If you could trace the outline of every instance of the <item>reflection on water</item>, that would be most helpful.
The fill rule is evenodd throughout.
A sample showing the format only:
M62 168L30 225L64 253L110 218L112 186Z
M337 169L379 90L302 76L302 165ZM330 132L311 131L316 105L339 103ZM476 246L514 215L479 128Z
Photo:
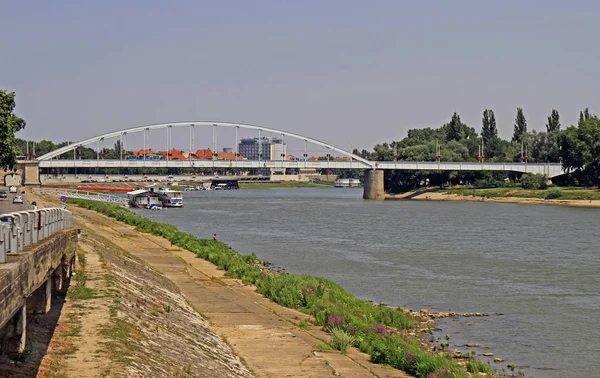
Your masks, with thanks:
M217 233L220 239L242 253L254 253L261 258L294 273L305 273L331 278L361 298L415 309L428 308L436 311L483 312L496 315L483 318L463 318L438 322L442 334L452 334L451 346L477 343L490 349L479 349L477 353L491 352L524 368L528 376L545 377L598 377L600 348L600 258L597 232L598 209L471 202L363 201L361 189L257 189L250 190L185 193L185 208L156 212L135 210L158 221L174 224L183 231L208 238ZM499 370L506 364L493 364Z

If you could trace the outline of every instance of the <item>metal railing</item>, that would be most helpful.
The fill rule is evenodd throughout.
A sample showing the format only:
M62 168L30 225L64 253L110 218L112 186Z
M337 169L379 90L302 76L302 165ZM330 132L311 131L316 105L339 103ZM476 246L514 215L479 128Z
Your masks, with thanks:
M66 209L56 208L43 208L43 209L14 212L0 215L0 263L6 263L7 256L12 255L17 255L19 251L27 247L45 239L62 230L74 227L74 219L72 213Z
M114 195L99 193L90 193L89 191L69 190L61 189L39 188L33 188L32 190L35 194L55 196L59 197L64 196L68 198L73 198L97 201L123 206L127 206L129 202L128 198L123 197Z

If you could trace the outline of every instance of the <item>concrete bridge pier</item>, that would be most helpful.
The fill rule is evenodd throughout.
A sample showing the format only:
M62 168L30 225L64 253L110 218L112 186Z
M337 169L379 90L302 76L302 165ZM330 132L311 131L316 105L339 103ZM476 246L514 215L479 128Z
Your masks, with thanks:
M16 312L4 327L0 331L0 353L4 354L19 353L24 353L26 342L26 328L27 308L24 303Z
M27 298L26 305L27 310L28 314L44 314L50 311L51 306L52 290L52 281L50 276L44 283Z
M366 199L382 200L385 199L384 184L384 171L379 169L370 169L365 171L364 180L364 187L363 198Z

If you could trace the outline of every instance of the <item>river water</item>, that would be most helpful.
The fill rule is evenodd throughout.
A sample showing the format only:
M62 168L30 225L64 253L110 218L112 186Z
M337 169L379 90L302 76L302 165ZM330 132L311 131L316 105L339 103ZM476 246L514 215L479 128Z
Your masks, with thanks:
M242 253L252 253L291 273L305 273L332 279L359 297L377 302L420 310L489 313L488 317L446 319L438 322L435 338L451 334L450 349L476 349L478 354L489 353L505 359L505 363L490 363L498 371L512 361L530 377L600 377L600 209L476 202L396 201L364 201L361 189L300 189L257 189L229 191L185 192L185 208L151 212L145 209L135 211L157 221L174 224L181 230L208 239L216 232L220 240ZM479 348L460 347L467 343L480 344Z

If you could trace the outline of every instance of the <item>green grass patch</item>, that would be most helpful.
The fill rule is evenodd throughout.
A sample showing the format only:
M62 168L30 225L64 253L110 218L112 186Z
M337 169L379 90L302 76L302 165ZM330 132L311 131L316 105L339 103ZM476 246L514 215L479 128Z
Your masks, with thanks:
M137 340L141 339L141 331L134 325L122 319L114 317L99 333L111 340L103 343L103 351L108 353L113 360L127 364L131 363L134 352L138 350Z
M83 286L78 285L70 287L67 295L69 299L76 300L86 300L98 298L100 297L97 292L93 289Z
M466 376L466 372L444 355L435 355L422 348L419 342L405 335L402 331L410 328L416 323L411 315L400 309L375 304L357 298L337 284L327 279L307 275L285 274L274 275L264 270L264 263L253 254L247 255L240 254L219 241L198 238L188 233L181 232L173 225L158 223L137 215L124 208L97 202L69 198L69 201L87 209L93 210L135 227L137 231L148 233L165 238L175 245L190 251L225 271L226 276L238 278L244 282L256 285L258 292L276 303L314 316L316 325L322 326L332 334L339 331L340 335L333 337L337 349L342 350L351 345L356 345L364 352L370 354L373 362L387 364L414 374L419 378L425 378L428 374L446 371L454 377L459 378ZM133 346L132 342L139 331L132 325L117 318L111 322L111 326L102 332L114 341L107 344L107 349L118 359L129 362ZM167 309L157 308L152 310L152 315L158 316ZM111 315L116 315L116 305L111 305Z

